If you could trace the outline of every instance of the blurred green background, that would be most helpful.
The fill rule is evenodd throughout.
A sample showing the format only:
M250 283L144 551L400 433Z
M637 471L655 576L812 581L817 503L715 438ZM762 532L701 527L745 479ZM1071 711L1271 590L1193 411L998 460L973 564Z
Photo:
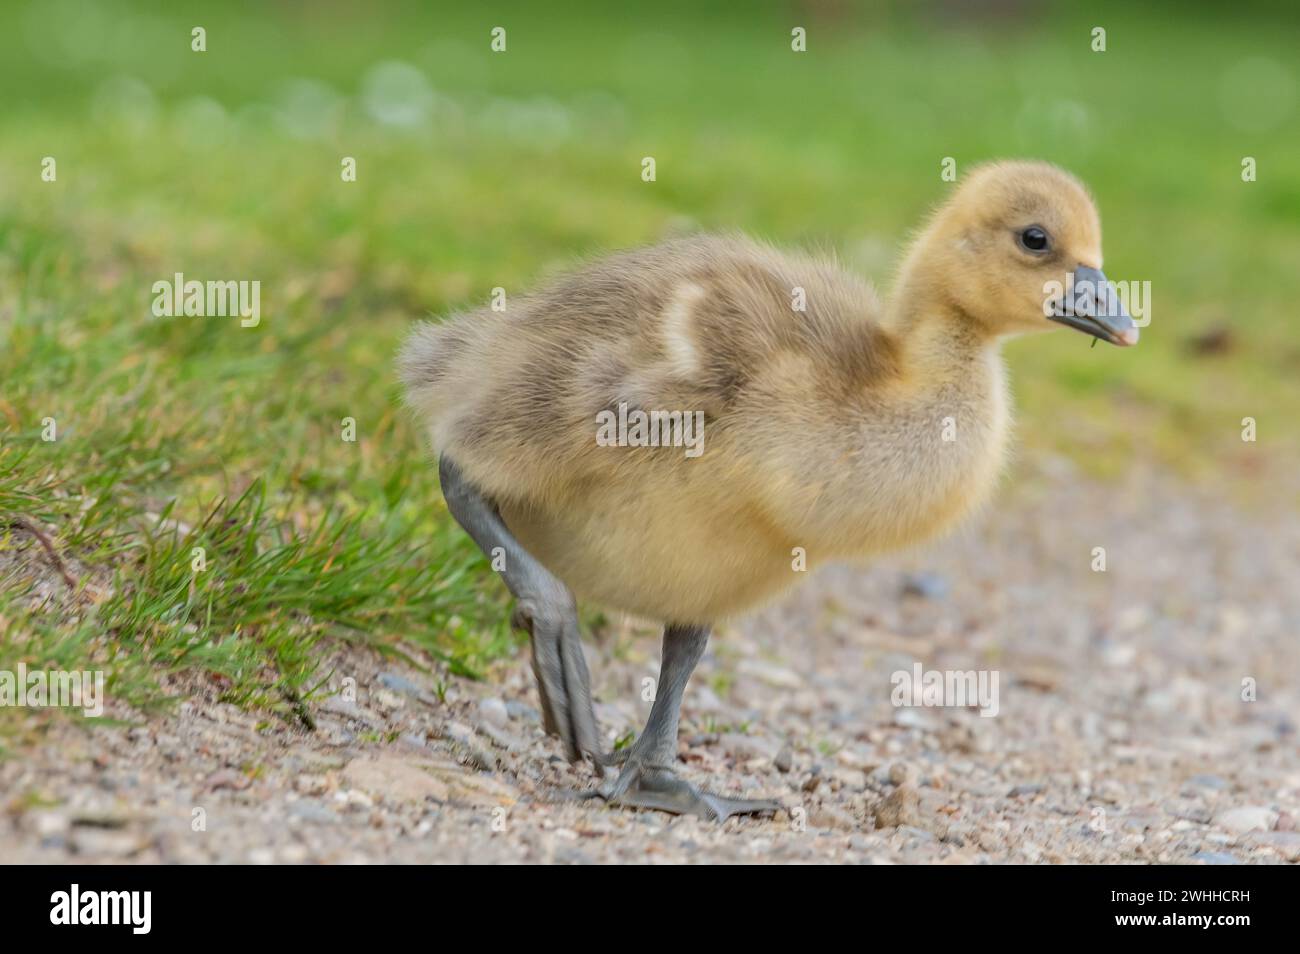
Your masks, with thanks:
M447 520L418 437L397 404L391 358L411 320L485 301L494 285L517 290L571 260L692 228L742 229L782 244L824 246L886 288L902 242L951 185L940 180L941 159L1048 158L1088 182L1102 206L1108 275L1152 283L1152 321L1137 350L1089 349L1081 335L1057 334L1012 343L1009 355L1027 453L1068 453L1103 480L1138 462L1275 493L1267 475L1294 469L1300 407L1300 180L1297 69L1300 17L1294 4L1202 4L898 3L457 4L381 2L140 3L55 1L5 4L0 12L0 514L0 666L8 659L112 662L116 692L147 703L172 672L205 673L233 700L298 713L322 677L317 640L334 636L439 653L455 672L476 673L509 648L498 583ZM180 271L190 278L261 280L262 325L244 330L235 318L153 318L151 284ZM40 575L28 525L42 526L76 571L76 597ZM1258 420L1259 442L1241 442L1241 419ZM342 157L356 157L357 182L341 181ZM656 157L657 182L641 181L642 157ZM794 26L807 29L807 52L790 50ZM191 28L205 28L207 52L191 51ZM340 439L343 418L356 418L358 441ZM495 26L506 28L506 52L489 49ZM195 573L190 554L201 545L211 568ZM1257 160L1257 182L1241 181L1245 156ZM40 178L45 156L57 160L57 181ZM57 421L58 440L41 440L43 419ZM1106 29L1106 51L1093 51L1093 28Z

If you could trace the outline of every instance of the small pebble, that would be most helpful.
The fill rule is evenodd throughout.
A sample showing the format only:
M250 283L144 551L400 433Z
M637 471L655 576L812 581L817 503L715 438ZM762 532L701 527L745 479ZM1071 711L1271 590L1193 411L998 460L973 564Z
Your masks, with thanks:
M1214 817L1214 824L1230 832L1240 834L1251 831L1269 831L1279 819L1279 814L1263 806L1243 806L1221 812Z
M484 722L503 729L509 721L509 710L501 698L489 697L481 700L478 705L479 716Z

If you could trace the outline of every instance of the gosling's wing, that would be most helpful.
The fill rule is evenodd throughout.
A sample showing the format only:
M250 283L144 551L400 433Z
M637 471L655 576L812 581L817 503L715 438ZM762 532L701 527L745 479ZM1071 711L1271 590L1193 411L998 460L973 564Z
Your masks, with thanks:
M719 415L738 407L744 395L771 393L775 379L797 372L805 375L804 390L835 391L860 388L862 383L879 375L892 360L890 344L878 327L880 304L872 286L832 261L779 251L743 238L701 238L664 247L666 283L655 312L645 317L640 334L657 344L663 356L661 386L668 390L669 382L680 382Z

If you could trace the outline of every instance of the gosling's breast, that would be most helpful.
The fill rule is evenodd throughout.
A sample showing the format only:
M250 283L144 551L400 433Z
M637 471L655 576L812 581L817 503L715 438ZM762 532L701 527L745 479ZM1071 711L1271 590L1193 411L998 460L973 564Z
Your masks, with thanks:
M864 416L854 477L857 503L849 502L840 522L842 555L875 553L919 543L945 532L988 500L995 488L1005 460L1012 422L1004 372L999 358L993 354L978 367L978 376Z

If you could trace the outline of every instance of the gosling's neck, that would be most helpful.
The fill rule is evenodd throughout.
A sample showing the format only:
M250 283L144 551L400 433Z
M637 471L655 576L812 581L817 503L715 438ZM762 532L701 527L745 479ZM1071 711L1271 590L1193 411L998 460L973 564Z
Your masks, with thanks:
M970 380L972 367L985 367L999 362L1000 339L980 320L968 311L948 289L949 278L917 248L905 260L882 321L883 328L897 342L908 377L918 383L940 384Z

